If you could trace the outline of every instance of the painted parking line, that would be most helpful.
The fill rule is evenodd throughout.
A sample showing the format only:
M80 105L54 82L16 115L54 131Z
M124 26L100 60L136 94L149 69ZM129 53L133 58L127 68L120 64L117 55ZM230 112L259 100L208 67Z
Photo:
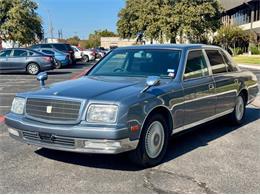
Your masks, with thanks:
M11 96L16 95L16 93L0 93L0 96Z

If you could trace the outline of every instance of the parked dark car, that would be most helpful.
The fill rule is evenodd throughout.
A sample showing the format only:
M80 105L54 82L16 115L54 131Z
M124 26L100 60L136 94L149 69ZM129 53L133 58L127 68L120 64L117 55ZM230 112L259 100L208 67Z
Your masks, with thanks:
M48 48L52 48L56 49L65 53L69 53L70 55L70 57L71 63L75 63L76 61L73 48L72 48L70 44L62 43L48 43L44 44L37 44L30 47L32 49Z
M48 78L46 73L41 73L38 78L42 84L42 89L18 94L13 100L11 112L6 115L6 123L9 127L10 136L22 142L50 149L89 153L108 153L112 154L130 151L131 159L145 167L154 166L161 162L165 154L170 136L196 126L226 115L230 117L229 121L235 124L241 124L244 120L246 105L252 102L256 97L258 90L257 77L249 71L240 70L226 51L218 47L205 45L149 45L145 46L135 46L115 49L108 54L95 65L81 78L58 83L47 87L43 86L43 81Z
M56 68L58 69L68 65L71 64L70 55L71 54L65 53L56 49L50 48L41 48L39 49L34 49L34 50L50 55L54 57L55 59Z
M54 60L52 56L28 49L22 48L14 48L12 49L5 49L0 51L0 71L1 73L12 72L26 72L30 74L35 75L39 73L40 71L51 70L55 68Z

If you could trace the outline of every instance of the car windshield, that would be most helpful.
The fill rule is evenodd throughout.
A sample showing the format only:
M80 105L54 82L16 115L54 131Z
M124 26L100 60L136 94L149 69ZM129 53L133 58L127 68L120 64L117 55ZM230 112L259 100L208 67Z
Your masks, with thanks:
M88 75L91 76L131 76L135 77L141 76L139 77L153 76L170 77L174 77L177 72L180 60L181 54L181 50L159 49L127 49L125 50L121 49L119 50L115 50L110 53L91 70Z

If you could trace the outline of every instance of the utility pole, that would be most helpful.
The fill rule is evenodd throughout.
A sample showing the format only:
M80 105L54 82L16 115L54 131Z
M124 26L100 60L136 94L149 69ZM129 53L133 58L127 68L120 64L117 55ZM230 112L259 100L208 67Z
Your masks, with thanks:
M47 9L49 21L49 26L48 24L49 29L49 33L51 37L52 41L54 37L53 32L54 29L53 28L52 22L49 9Z

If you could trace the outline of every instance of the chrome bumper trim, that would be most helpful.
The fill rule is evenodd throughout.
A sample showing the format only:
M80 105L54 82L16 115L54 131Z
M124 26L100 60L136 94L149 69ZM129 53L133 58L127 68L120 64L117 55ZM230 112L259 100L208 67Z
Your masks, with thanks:
M11 137L18 141L32 145L44 148L47 148L55 150L74 152L81 153L89 153L110 154L116 154L128 151L133 150L137 147L139 140L130 141L128 138L119 140L115 140L95 139L72 138L71 138L59 136L56 137L67 139L72 139L76 142L74 146L67 146L59 144L55 144L48 142L38 140L34 140L26 139L23 135L23 133L27 131L22 131L17 129L9 128L8 130ZM15 131L19 132L19 136L13 135L15 134L11 133ZM85 142L93 146L87 147L85 147ZM95 147L95 143L97 145L105 145L103 146Z

